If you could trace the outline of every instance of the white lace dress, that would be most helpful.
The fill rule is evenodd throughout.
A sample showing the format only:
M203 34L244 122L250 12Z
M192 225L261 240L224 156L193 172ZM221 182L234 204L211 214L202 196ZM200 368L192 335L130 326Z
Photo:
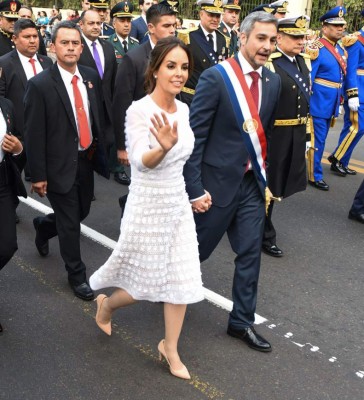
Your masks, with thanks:
M189 202L182 173L184 164L192 152L194 144L194 136L189 124L189 111L187 106L177 100L177 112L166 115L171 125L177 119L179 137L177 143L167 154L161 163L155 169L147 169L142 162L142 154L159 144L149 130L152 125L150 118L156 112L159 116L162 110L156 105L149 95L133 103L127 111L126 124L127 149L131 165L131 184L129 188L129 194L121 224L119 240L109 259L90 278L90 287L95 290L110 287L124 288L134 299L177 304L187 304L201 301L203 296L197 238L191 206Z

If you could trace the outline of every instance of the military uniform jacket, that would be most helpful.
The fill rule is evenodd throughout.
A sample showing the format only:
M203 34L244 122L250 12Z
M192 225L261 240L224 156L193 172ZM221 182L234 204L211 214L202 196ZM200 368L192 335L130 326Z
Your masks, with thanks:
M317 117L327 119L338 116L340 102L340 98L342 94L342 85L344 78L343 72L338 62L330 52L320 41L316 40L306 48L306 53L310 54L312 65L311 79L312 81L312 94L310 102L310 113L313 117ZM344 50L340 45L336 44L334 49L343 57L344 55ZM326 81L329 83L318 83L317 79ZM335 83L337 87L334 87Z
M239 51L238 44L238 36L237 34L233 29L230 33L226 26L222 21L218 29L222 34L226 36L230 39L229 50L229 57L233 57Z
M274 196L280 196L287 197L297 192L305 190L307 183L306 173L305 144L311 138L306 134L307 128L306 123L298 125L275 126L268 143L268 154L267 158L268 164L268 177L269 187ZM270 59L267 65L268 68L279 75L281 79L281 92L275 118L280 121L297 120L301 118L307 118L309 111L309 89L310 85L309 76L310 72L303 55L299 55L295 56L298 67L287 57L278 51L271 55Z
M102 26L101 34L101 38L105 39L109 37L110 36L115 33L115 32L114 28L110 25L106 23L103 23Z
M0 56L1 56L15 49L15 46L12 40L11 41L11 36L7 34L0 29Z
M126 54L124 50L123 46L119 39L119 38L116 33L114 33L106 40L108 41L113 45L115 53L116 60L118 64L121 63L122 59L125 55ZM129 36L127 39L127 43L128 51L138 46L139 46L139 42L134 38Z
M348 36L343 39L343 43L348 54L347 69L347 73L344 85L344 91L346 97L359 97L360 104L364 104L364 36L364 32L363 27L356 35L352 35ZM361 39L360 41L359 36Z
M185 84L185 87L181 93L181 100L190 106L193 98L193 94L198 82L200 76L203 71L227 58L228 58L228 48L226 40L226 37L217 30L216 32L217 52L213 50L207 41L207 40L200 26L198 29L187 33L189 37L189 42L188 46L192 54L194 62L194 69L192 75Z

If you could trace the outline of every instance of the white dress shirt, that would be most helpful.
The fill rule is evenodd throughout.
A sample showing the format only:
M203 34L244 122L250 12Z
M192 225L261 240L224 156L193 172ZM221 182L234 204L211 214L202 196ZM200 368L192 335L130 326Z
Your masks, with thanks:
M76 73L72 74L61 67L57 64L63 81L65 85L72 107L72 108L77 126L77 116L76 112L74 94L73 90L72 79L74 75L78 77L77 86L80 91L83 103L87 117L89 129L91 136L91 143L92 141L92 135L90 119L89 103L88 99L87 90L85 84L81 75L77 67L75 72ZM80 145L79 146L79 150L84 150Z
M213 47L215 52L217 52L217 42L216 33L215 29L213 32L208 32L208 31L204 29L204 28L200 23L200 26L205 36L207 41L208 41L209 38L208 37L209 34L212 34L213 41L214 45Z
M4 158L5 154L5 153L2 148L2 143L5 135L7 131L7 126L4 115L3 114L1 108L0 110L0 162L2 162Z
M17 50L17 52L27 79L28 80L35 76L34 73L32 65L29 61L30 57L27 57L22 54ZM35 63L34 63L36 71L37 74L43 71L43 69L36 55L32 57L35 61Z

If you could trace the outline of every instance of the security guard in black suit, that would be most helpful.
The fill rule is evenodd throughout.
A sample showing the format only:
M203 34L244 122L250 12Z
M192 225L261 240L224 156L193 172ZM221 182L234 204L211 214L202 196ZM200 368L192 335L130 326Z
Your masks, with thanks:
M115 31L113 27L107 23L106 24L107 10L109 9L109 5L108 1L102 0L94 0L90 2L90 9L98 12L100 16L102 24L100 38L106 39L114 33Z
M229 57L234 56L239 51L238 42L238 32L233 27L238 23L239 19L239 15L241 11L241 8L239 4L239 0L228 0L227 4L223 6L223 13L221 22L219 27L219 31L229 38L230 38Z
M268 140L268 166L267 171L269 188L274 196L285 198L306 189L307 183L305 152L310 142L309 125L310 63L309 55L300 53L303 47L306 31L306 25L309 20L308 16L297 16L278 20L277 51L271 54L266 66L272 71L278 74L281 79L281 92L275 119L275 125L271 136ZM270 203L266 220L262 248L264 252L272 256L281 257L283 253L276 244L276 233L272 221L273 202Z
M0 33L0 56L1 56L13 50L15 46L12 40L12 36L14 31L14 24L19 18L18 12L21 7L21 3L16 0L5 0L0 3L0 20L1 24Z
M178 32L178 37L187 44L193 56L194 64L193 72L182 91L180 96L182 101L189 105L191 104L198 80L202 72L208 68L229 57L229 44L230 40L218 30L220 22L220 17L223 12L222 6L226 4L228 0L197 0L197 5L201 7L200 14L200 24L197 30L190 31L182 30Z

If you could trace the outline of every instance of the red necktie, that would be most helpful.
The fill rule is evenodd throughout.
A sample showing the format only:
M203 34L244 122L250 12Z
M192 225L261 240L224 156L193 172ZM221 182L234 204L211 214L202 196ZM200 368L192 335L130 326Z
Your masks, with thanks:
M31 63L34 74L35 75L37 74L35 64L35 60L32 58L30 58L29 61Z
M257 72L254 71L249 73L252 79L252 83L250 87L250 90L254 101L259 113L259 86L258 84L260 76L258 72Z
M86 113L84 108L81 94L77 84L78 77L73 75L72 82L74 96L77 119L79 134L79 139L81 147L85 149L85 148L89 147L90 143L90 138L91 138L89 126Z

